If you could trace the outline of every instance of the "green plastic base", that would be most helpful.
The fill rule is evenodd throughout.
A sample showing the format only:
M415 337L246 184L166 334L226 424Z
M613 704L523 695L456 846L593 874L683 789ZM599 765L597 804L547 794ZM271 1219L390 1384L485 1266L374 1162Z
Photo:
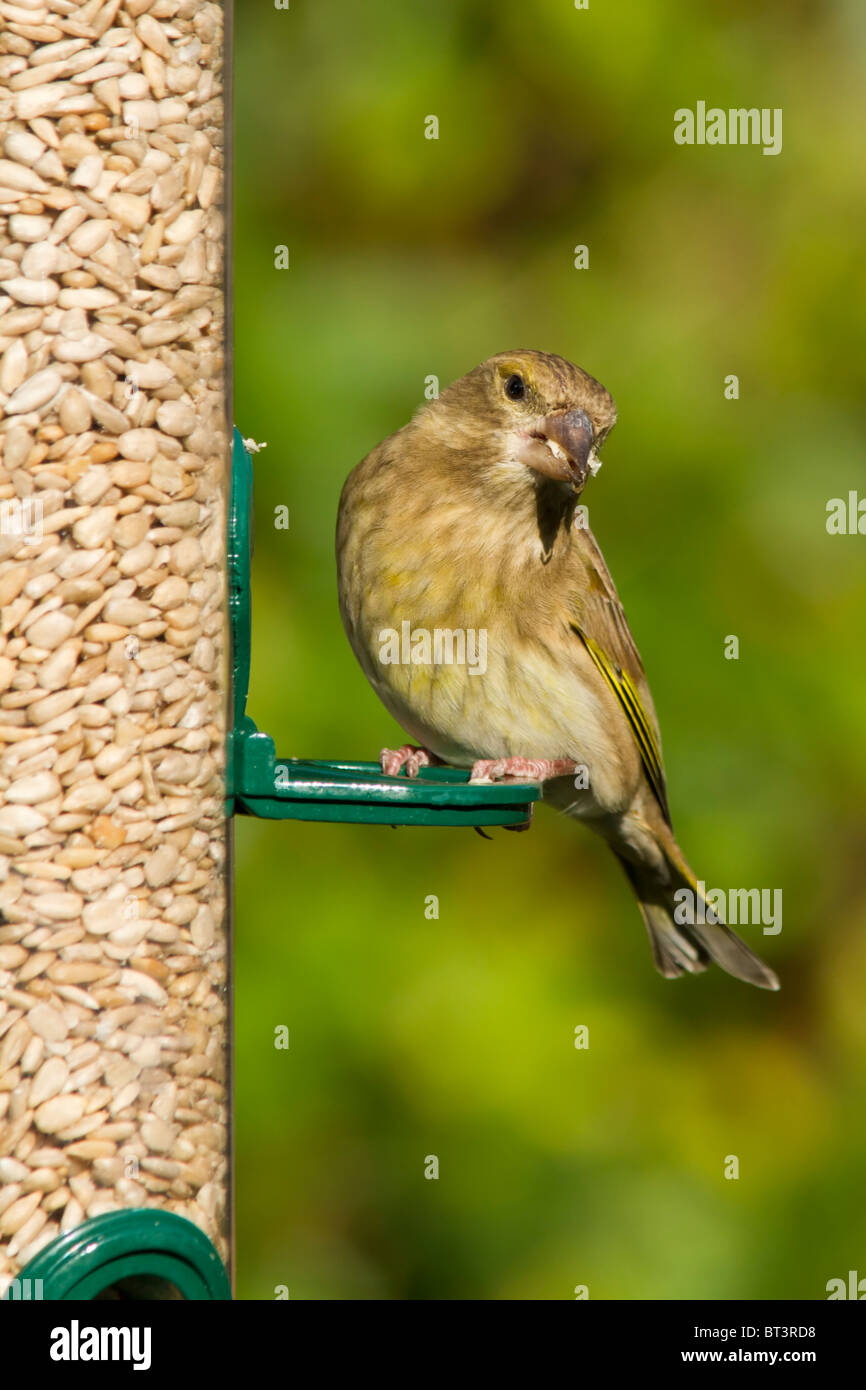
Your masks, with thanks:
M55 1240L33 1258L7 1292L4 1299L85 1300L113 1298L134 1299L231 1300L229 1277L212 1243L197 1226L176 1214L147 1208L118 1211L93 1218Z
M295 758L277 758L273 740L246 715L251 647L252 462L237 428L234 433L228 542L229 608L231 629L234 720L227 748L227 814L242 814L270 819L374 823L391 825L468 826L527 825L532 804L541 795L538 785L469 785L468 772L453 768L425 768L417 778L385 777L376 763L304 760Z
M483 805L479 805L479 788L468 783L468 772L450 767L424 768L417 778L384 777L376 763L327 762L275 758L273 741L247 721L240 749L242 791L235 799L235 811L265 818L431 826L526 825L534 788L501 785L487 788Z

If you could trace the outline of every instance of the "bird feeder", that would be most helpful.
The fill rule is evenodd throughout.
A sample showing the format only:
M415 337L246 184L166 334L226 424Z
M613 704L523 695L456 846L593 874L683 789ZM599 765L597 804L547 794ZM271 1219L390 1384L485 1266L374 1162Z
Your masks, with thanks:
M250 666L252 462L232 421L224 160L229 147L223 86L229 6L192 0L91 0L72 10L65 0L44 0L37 25L20 6L10 8L0 46L4 156L0 177L0 604L0 1294L7 1299L226 1299L231 1297L231 816L452 827L525 825L537 787L470 785L466 771L429 767L416 778L382 776L377 764L277 757L273 740L246 713Z

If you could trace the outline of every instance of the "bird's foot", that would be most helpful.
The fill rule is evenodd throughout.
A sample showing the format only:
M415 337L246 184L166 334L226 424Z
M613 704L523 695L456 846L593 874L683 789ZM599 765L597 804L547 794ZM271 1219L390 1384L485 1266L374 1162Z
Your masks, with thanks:
M532 759L521 757L512 757L493 760L478 760L473 765L469 779L471 783L491 783L501 781L524 782L542 782L552 778L574 774L578 765L575 761L564 759L552 760Z
M396 776L405 768L407 777L417 777L422 767L443 765L442 760L428 750L411 745L403 745L398 750L382 749L379 758L382 773L387 776Z

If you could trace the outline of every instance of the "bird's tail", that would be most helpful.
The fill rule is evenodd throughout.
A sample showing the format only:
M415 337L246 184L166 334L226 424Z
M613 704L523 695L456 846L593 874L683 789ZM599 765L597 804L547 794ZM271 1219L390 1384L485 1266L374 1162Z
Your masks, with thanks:
M667 855L673 874L674 882L661 884L653 871L617 855L633 888L648 931L656 967L667 978L704 971L711 960L733 976L761 988L775 990L779 988L778 977L743 941L720 920L716 911L708 907L700 892L696 879L678 851ZM675 895L680 888L690 888L693 910L684 912ZM691 920L679 921L680 916L686 916Z

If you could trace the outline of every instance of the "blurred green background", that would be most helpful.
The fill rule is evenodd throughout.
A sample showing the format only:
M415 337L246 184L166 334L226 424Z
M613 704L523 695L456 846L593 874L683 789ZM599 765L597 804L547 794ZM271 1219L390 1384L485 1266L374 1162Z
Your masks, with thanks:
M620 420L584 500L640 644L661 719L672 809L681 845L708 886L783 888L782 935L744 932L784 981L775 997L715 972L671 983L655 975L643 926L622 875L600 840L541 809L528 836L242 821L237 825L236 952L237 1289L242 1298L382 1299L570 1299L579 1283L595 1298L824 1298L827 1280L866 1266L864 1066L866 1062L866 886L864 867L866 536L828 536L826 502L864 483L862 82L866 13L854 0L825 4L623 0L578 11L566 0L402 4L395 0L294 0L290 10L235 6L235 417L243 432L269 445L257 458L252 714L283 756L370 757L403 738L365 682L340 628L332 536L340 487L351 467L419 405L429 373L444 385L492 353L521 346L555 351L582 364L614 393ZM674 145L673 111L707 105L784 108L783 151ZM589 246L589 270L573 269L574 245ZM290 1028L290 1051L274 1050L274 1027ZM273 529L274 508L290 507L290 530ZM439 1181L424 1180L425 1155L440 1159ZM740 377L740 400L723 397L728 373ZM728 634L740 637L739 660L723 658ZM724 1179L726 1155L739 1157L740 1179ZM274 269L276 246L289 246L290 269ZM574 1050L577 1025L589 1026L589 1050ZM439 895L439 920L425 918L426 895ZM423 138L429 114L439 117L439 141Z

